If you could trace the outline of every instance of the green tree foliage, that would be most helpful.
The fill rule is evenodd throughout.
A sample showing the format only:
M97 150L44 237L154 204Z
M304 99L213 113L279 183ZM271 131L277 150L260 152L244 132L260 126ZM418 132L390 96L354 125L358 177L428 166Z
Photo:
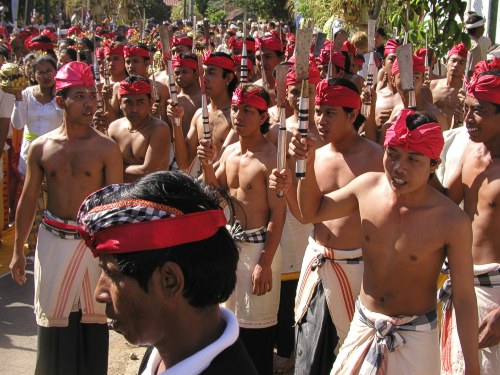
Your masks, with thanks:
M470 39L463 29L464 15L467 5L466 1L458 0L369 0L288 0L286 6L300 13L304 18L314 20L316 25L321 28L330 17L334 16L343 18L347 21L347 25L350 30L355 30L366 26L359 22L361 18L365 23L369 16L370 10L375 9L380 11L378 17L378 26L384 27L390 35L393 28L397 28L399 38L403 38L406 22L406 4L410 4L408 28L408 40L417 49L425 46L425 39L427 35L429 47L433 49L437 56L445 56L447 52L453 45L463 41L466 45L470 46Z
M209 7L210 1L208 0L195 0L195 4L197 9L199 12L203 17L207 17L207 11Z
M246 9L254 14L264 19L289 20L291 16L289 11L289 7L287 7L287 0L236 0L232 1L229 1L230 5Z

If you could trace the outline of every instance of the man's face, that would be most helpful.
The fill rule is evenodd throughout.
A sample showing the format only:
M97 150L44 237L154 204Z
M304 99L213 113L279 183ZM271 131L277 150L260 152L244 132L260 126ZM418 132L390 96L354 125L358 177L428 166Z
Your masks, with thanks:
M195 71L194 69L187 67L176 67L174 70L174 75L176 84L180 87L184 89L189 87L193 85L198 77L198 75Z
M143 344L153 344L158 336L157 327L154 323L155 312L159 307L154 304L155 298L159 298L157 289L151 281L148 286L148 293L143 290L135 279L124 274L120 270L114 257L110 255L101 255L99 258L99 264L102 269L95 291L95 298L98 302L106 304L105 312L107 317L113 321L113 326L114 330L120 333L131 343L136 345Z
M389 146L385 151L383 161L386 176L393 191L399 194L407 194L418 190L427 185L430 174L435 171L439 163L432 165L429 157L417 152Z
M498 139L500 132L500 113L496 112L495 105L484 100L474 98L470 96L467 96L464 104L464 122L469 134L471 141L476 142L484 142L486 143L493 139Z
M383 62L384 69L387 74L388 79L390 80L392 77L392 68L393 64L396 59L396 55L395 54L391 54L391 55L386 56Z
M287 86L287 99L290 107L294 109L297 112L299 109L299 100L301 92L302 80L300 82ZM316 91L316 85L309 83L309 107L311 111L314 106L314 94Z
M262 58L262 64L263 64L266 75L271 75L273 73L274 69L281 61L281 60L273 50L264 48L261 53L257 50L256 56L256 60L260 62Z
M149 58L147 61L144 57L140 56L129 56L125 58L125 65L126 69L130 76L131 75L137 75L145 78L148 76L147 71L149 64Z
M137 94L133 95L128 95L121 97L120 102L120 108L123 112L128 120L133 124L139 123L147 118L149 115L152 103L150 98L145 94Z
M191 52L191 48L185 45L177 45L171 49L174 56L180 56L184 53Z
M125 60L123 56L117 55L110 55L106 56L106 63L110 74L115 75L121 74L125 72Z
M456 77L462 79L465 71L466 63L466 58L464 58L456 54L454 54L449 57L447 64L447 68L448 74L449 74L454 77Z
M97 107L96 90L95 86L77 86L69 88L67 98L58 97L57 103L64 111L68 121L75 124L88 125L92 123L93 116Z
M229 77L233 75L227 75L226 78L223 78L223 69L216 66L210 65L208 66L204 66L204 77L205 81L206 93L208 97L217 97L220 95L224 95L225 91L227 96L227 86L230 82Z
M393 78L393 83L396 88L406 108L408 104L409 92L404 90L402 85L401 76L398 72ZM419 95L423 84L423 73L414 71L413 74L413 84L415 91L415 95Z
M261 114L255 107L244 104L238 105L232 105L231 114L233 127L236 133L240 136L248 136L260 131L260 126L264 123L268 116L267 111Z
M384 37L380 34L377 32L375 32L375 47L377 48L383 45L384 43Z
M353 124L358 112L354 111L350 113L346 113L341 106L332 106L321 104L323 105L316 105L314 119L318 132L322 140L327 143L338 141L347 135L352 133L354 130Z

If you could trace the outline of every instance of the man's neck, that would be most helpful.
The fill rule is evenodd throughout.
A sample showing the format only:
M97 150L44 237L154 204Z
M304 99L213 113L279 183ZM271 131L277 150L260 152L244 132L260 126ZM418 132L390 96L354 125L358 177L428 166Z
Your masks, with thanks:
M332 141L330 144L332 150L340 153L349 152L354 144L359 141L360 137L353 129L352 132L350 132L343 137L341 137L337 140Z
M122 74L111 74L110 79L113 83L119 82L127 78L127 76L125 72L120 73Z
M254 133L250 135L242 137L242 136L239 137L239 141L241 146L242 153L244 153L249 150L252 150L258 145L265 141L264 135L260 132L259 128L258 133Z
M211 107L213 111L221 110L223 111L229 108L231 103L231 99L230 99L228 94L226 90L225 94L217 96L211 97L210 96L210 101Z
M455 88L461 88L462 86L463 81L462 77L460 77L454 76L448 73L447 76L446 82L448 87Z
M149 113L148 115L141 119L133 122L131 121L127 118L127 120L129 124L128 131L131 132L136 132L148 124L151 118L151 116Z
M82 138L88 136L92 130L91 123L87 124L77 123L71 121L64 117L60 130L62 135L65 135L68 139L75 138Z
M200 86L194 83L189 86L185 88L181 88L181 93L191 97L194 96L201 94Z
M489 153L492 159L493 158L500 158L500 134L497 134L496 136L486 142L483 143Z

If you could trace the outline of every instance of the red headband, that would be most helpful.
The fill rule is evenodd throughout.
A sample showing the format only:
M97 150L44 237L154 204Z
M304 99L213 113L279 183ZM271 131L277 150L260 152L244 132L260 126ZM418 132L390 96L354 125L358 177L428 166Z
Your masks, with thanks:
M198 62L190 58L183 58L179 56L176 56L172 61L172 65L173 69L180 67L185 67L193 69L197 71L198 71Z
M384 56L393 55L397 54L396 53L396 49L399 45L397 41L392 39L389 39L386 43L385 47L384 48Z
M148 82L140 80L136 81L131 84L124 80L120 82L119 91L119 95L121 96L134 95L147 94L151 94L152 90L151 91L151 86Z
M350 41L346 41L342 44L341 51L346 52L350 54L355 55L356 53L356 48L353 43L350 42Z
M234 92L232 98L231 105L248 105L256 108L261 111L268 111L268 106L264 98L256 94L261 90L257 88L247 91L243 92L242 87L243 86L239 86Z
M416 113L415 111L407 109L403 109L386 133L384 144L385 147L394 147L417 152L426 156L433 160L439 158L444 145L444 141L441 127L438 123L434 122L422 125L411 131L407 126L407 119L409 115Z
M148 58L151 56L150 55L149 51L143 48L133 46L129 47L130 46L124 46L124 57L137 56L139 56Z
M240 55L234 55L233 58L235 64L235 68L237 66L241 66L241 62L242 56ZM248 70L253 70L253 64L251 60L252 59L247 58L247 64Z
M204 55L203 62L204 65L208 66L210 65L218 67L222 69L227 70L233 73L235 72L235 67L234 62L231 57L219 56L214 56L209 52Z
M80 28L76 26L73 26L69 28L67 32L68 36L70 36L74 34L78 36L83 32Z
M105 254L118 254L142 251L147 251L168 248L188 243L197 242L212 237L220 228L225 226L227 222L223 210L207 210L209 211L197 212L168 218L117 225L105 228L91 235L82 228L67 224L45 219L48 223L59 228L72 230L77 229L86 244L91 250L95 257Z
M78 86L95 86L93 75L89 66L82 62L71 62L62 66L56 74L55 78L56 84L56 91L60 91L66 88Z
M500 105L500 77L492 74L487 74L480 76L479 75L490 70L500 68L500 59L496 58L490 63L483 61L476 65L475 72L469 84L467 84L467 95L477 99L483 100Z
M183 36L185 37L173 37L172 43L172 47L174 47L180 45L191 47L193 46L193 39Z
M360 95L355 91L344 86L339 85L333 86L329 86L328 80L324 79L318 84L316 88L315 105L320 105L337 106L351 108L359 110L361 107Z
M332 64L340 68L344 69L345 67L345 57L342 53L338 52L332 52L331 57L332 55ZM320 63L323 65L328 64L330 61L330 51L329 49L325 49L321 51L320 59Z
M413 68L413 72L420 72L424 73L425 72L425 68L424 59L414 55L412 56ZM397 59L396 59L393 64L392 69L392 75L394 76L400 72L398 61Z
M265 49L269 49L275 51L280 51L280 53L283 49L283 45L280 39L273 36L265 36L267 37L257 38L256 41L256 47L258 48Z
M309 83L316 85L320 82L321 78L320 77L320 73L315 63L310 63L309 76ZM298 84L298 83L302 82L302 80L298 80L296 75L296 71L295 69L291 69L287 74L286 80L286 84L287 86L292 85Z
M468 51L466 47L463 42L459 44L454 46L450 49L448 53L448 57L452 56L453 55L457 55L465 59L467 58L467 55Z
M230 48L235 49L242 50L243 46L243 39L235 39L235 37L232 37L229 41L229 46ZM247 51L254 52L255 52L255 41L247 40L246 39L246 43Z
M107 46L104 47L104 56L113 55L124 56L124 46L122 45L117 45L113 47Z

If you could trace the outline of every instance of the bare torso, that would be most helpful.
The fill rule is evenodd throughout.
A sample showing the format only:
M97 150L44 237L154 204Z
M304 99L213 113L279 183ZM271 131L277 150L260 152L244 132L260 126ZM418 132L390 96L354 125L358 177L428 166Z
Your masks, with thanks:
M382 150L379 146L372 142L363 138L356 136L356 141L349 147L347 152L339 152L332 149L331 145L326 145L316 151L315 166L316 177L320 190L324 194L337 190L346 185L356 177L367 172L382 170L382 160L383 154ZM314 224L314 237L316 241L324 246L340 250L352 250L360 248L362 244L362 237L359 214L357 212L345 217Z
M445 117L447 121L448 128L444 130L450 129L452 124L453 114L457 107L458 102L458 93L460 88L449 86L446 78L440 79L431 81L430 86L434 103L439 109Z
M276 147L266 140L262 140L252 151L248 150L242 154L241 144L238 142L228 146L221 161L224 165L228 188L232 198L236 201L234 205L235 211L235 216L240 222L244 229L252 229L261 227L267 225L269 221L270 209L268 201L268 177L273 169L276 165Z
M137 173L127 173L127 167L136 165L140 166L145 164L148 151L152 154L149 155L155 160L148 160L147 173L167 169L169 158L169 133L168 125L162 121L156 118L151 116L148 122L143 125L140 129L134 130L130 130L130 123L125 117L117 120L111 124L108 130L108 134L119 146L123 157L124 171L124 179L129 182L135 180L143 174ZM165 142L157 142L161 140ZM161 143L164 143L163 148Z
M472 221L473 237L473 244L472 249L474 264L500 263L500 236L499 232L500 224L500 159L491 156L483 144L471 142L466 149L462 161L462 182L465 190L464 209Z
M116 143L95 130L91 129L86 137L69 138L63 132L63 128L59 128L40 137L35 146L34 154L40 167L43 171L47 182L48 196L47 209L60 218L75 220L79 208L84 199L91 193L97 190L106 184L120 182L121 178L115 181L106 181L106 168L121 168L120 159L116 165L106 165L111 160L116 159L118 149Z
M453 230L455 218L463 214L458 207L441 194L429 186L424 187L427 191L425 202L421 203L414 207L398 204L393 192L384 173L374 173L367 176L366 187L358 197L361 221L363 256L365 263L361 296L362 301L369 309L389 315L418 315L434 309L436 305L436 285L441 266L445 258L448 232L442 229Z

